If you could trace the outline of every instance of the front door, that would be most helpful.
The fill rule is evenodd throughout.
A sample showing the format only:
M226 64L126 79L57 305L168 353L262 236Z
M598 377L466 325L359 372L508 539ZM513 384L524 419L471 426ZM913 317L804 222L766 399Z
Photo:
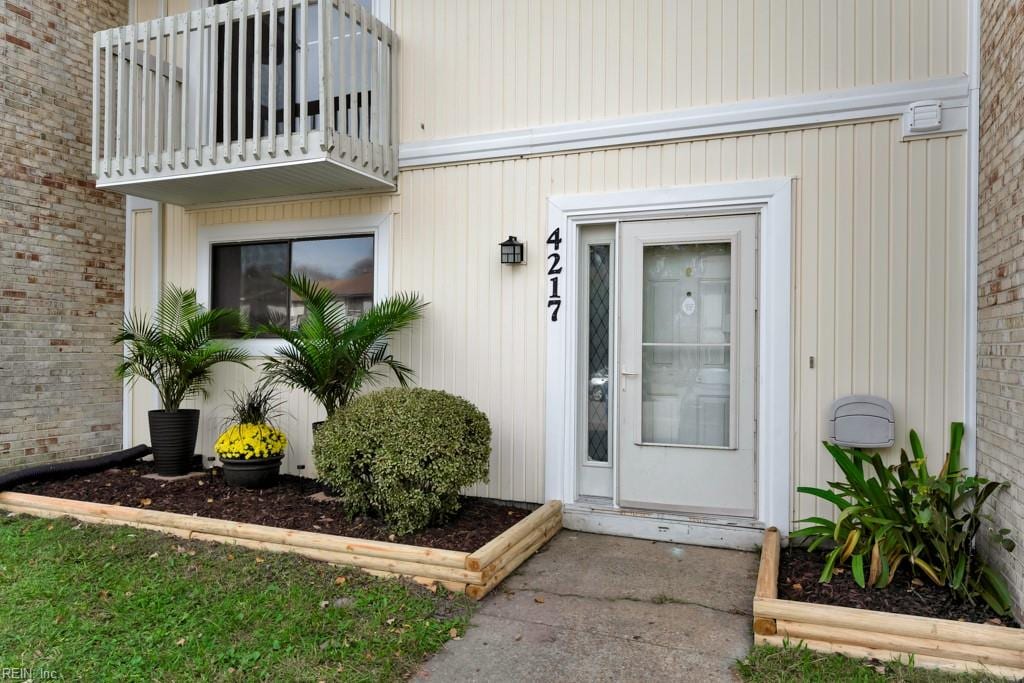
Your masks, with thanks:
M618 503L624 507L743 517L755 516L756 463L755 414L756 380L756 266L757 216L747 214L619 223L619 257L618 452Z

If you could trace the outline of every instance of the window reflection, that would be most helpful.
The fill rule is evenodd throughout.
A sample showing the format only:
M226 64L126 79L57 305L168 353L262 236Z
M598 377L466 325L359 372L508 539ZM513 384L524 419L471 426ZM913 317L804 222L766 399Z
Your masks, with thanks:
M287 274L304 275L330 290L344 305L349 316L361 316L372 306L374 274L374 239L372 234L286 241L219 244L212 247L211 303L213 307L238 309L252 328L267 324L288 324L294 329L306 314L303 305L281 280Z

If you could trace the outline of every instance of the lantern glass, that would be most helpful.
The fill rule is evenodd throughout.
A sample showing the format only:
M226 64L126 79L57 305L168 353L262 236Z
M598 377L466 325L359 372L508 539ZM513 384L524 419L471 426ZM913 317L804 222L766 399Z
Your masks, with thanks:
M515 237L510 235L508 239L500 243L500 259L502 264L521 264L524 260L524 244Z

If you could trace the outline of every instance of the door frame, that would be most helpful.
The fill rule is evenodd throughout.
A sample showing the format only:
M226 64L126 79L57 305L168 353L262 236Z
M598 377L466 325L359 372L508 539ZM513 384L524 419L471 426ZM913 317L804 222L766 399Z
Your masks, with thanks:
M548 308L545 444L545 498L562 500L573 514L586 514L585 506L573 511L576 500L576 471L580 409L577 390L579 277L577 271L580 225L660 218L681 218L724 213L756 213L759 219L758 289L757 495L756 520L744 527L733 521L675 515L672 521L682 528L664 538L675 540L686 538L715 545L732 545L728 535L719 532L727 527L742 532L738 545L749 544L750 529L775 525L784 536L790 529L792 310L793 178L770 179L601 194L550 196L546 238L558 230L561 242L547 245L548 297L559 294L559 306ZM620 512L616 506L593 511L606 520L584 528L615 529L606 515ZM645 532L636 530L636 514L631 510L627 533L644 536ZM666 518L652 512L652 523L657 525ZM701 526L716 527L711 532Z

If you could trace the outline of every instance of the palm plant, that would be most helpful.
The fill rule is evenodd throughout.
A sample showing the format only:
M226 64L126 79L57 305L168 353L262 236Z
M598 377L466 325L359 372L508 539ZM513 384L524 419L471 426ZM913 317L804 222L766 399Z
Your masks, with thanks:
M214 365L224 362L245 363L247 356L243 350L215 339L217 331L242 329L242 322L237 311L220 309L207 310L197 302L195 291L167 285L152 316L133 311L125 317L113 342L124 345L124 359L116 369L117 376L130 382L143 379L153 384L159 394L162 410L149 410L149 422L153 453L158 473L171 476L184 474L191 470L199 420L199 410L180 408L184 400L198 395L206 396Z
M205 396L214 365L223 362L245 363L248 355L241 349L215 339L216 334L225 330L242 330L242 321L237 311L226 309L207 309L197 302L195 290L185 290L168 283L152 316L137 311L126 315L112 343L125 345L124 361L115 369L118 377L133 382L140 378L156 386L164 411L177 412L185 399L199 395Z
M303 275L290 275L281 279L304 305L305 315L294 330L284 322L263 325L258 332L278 337L285 343L275 349L276 355L267 357L262 365L265 375L270 381L309 392L323 407L329 416L345 405L366 385L376 385L391 372L402 386L406 386L413 371L393 356L388 348L391 336L421 318L426 305L416 294L398 294L377 303L359 317L351 316L343 302L338 300L330 290Z

